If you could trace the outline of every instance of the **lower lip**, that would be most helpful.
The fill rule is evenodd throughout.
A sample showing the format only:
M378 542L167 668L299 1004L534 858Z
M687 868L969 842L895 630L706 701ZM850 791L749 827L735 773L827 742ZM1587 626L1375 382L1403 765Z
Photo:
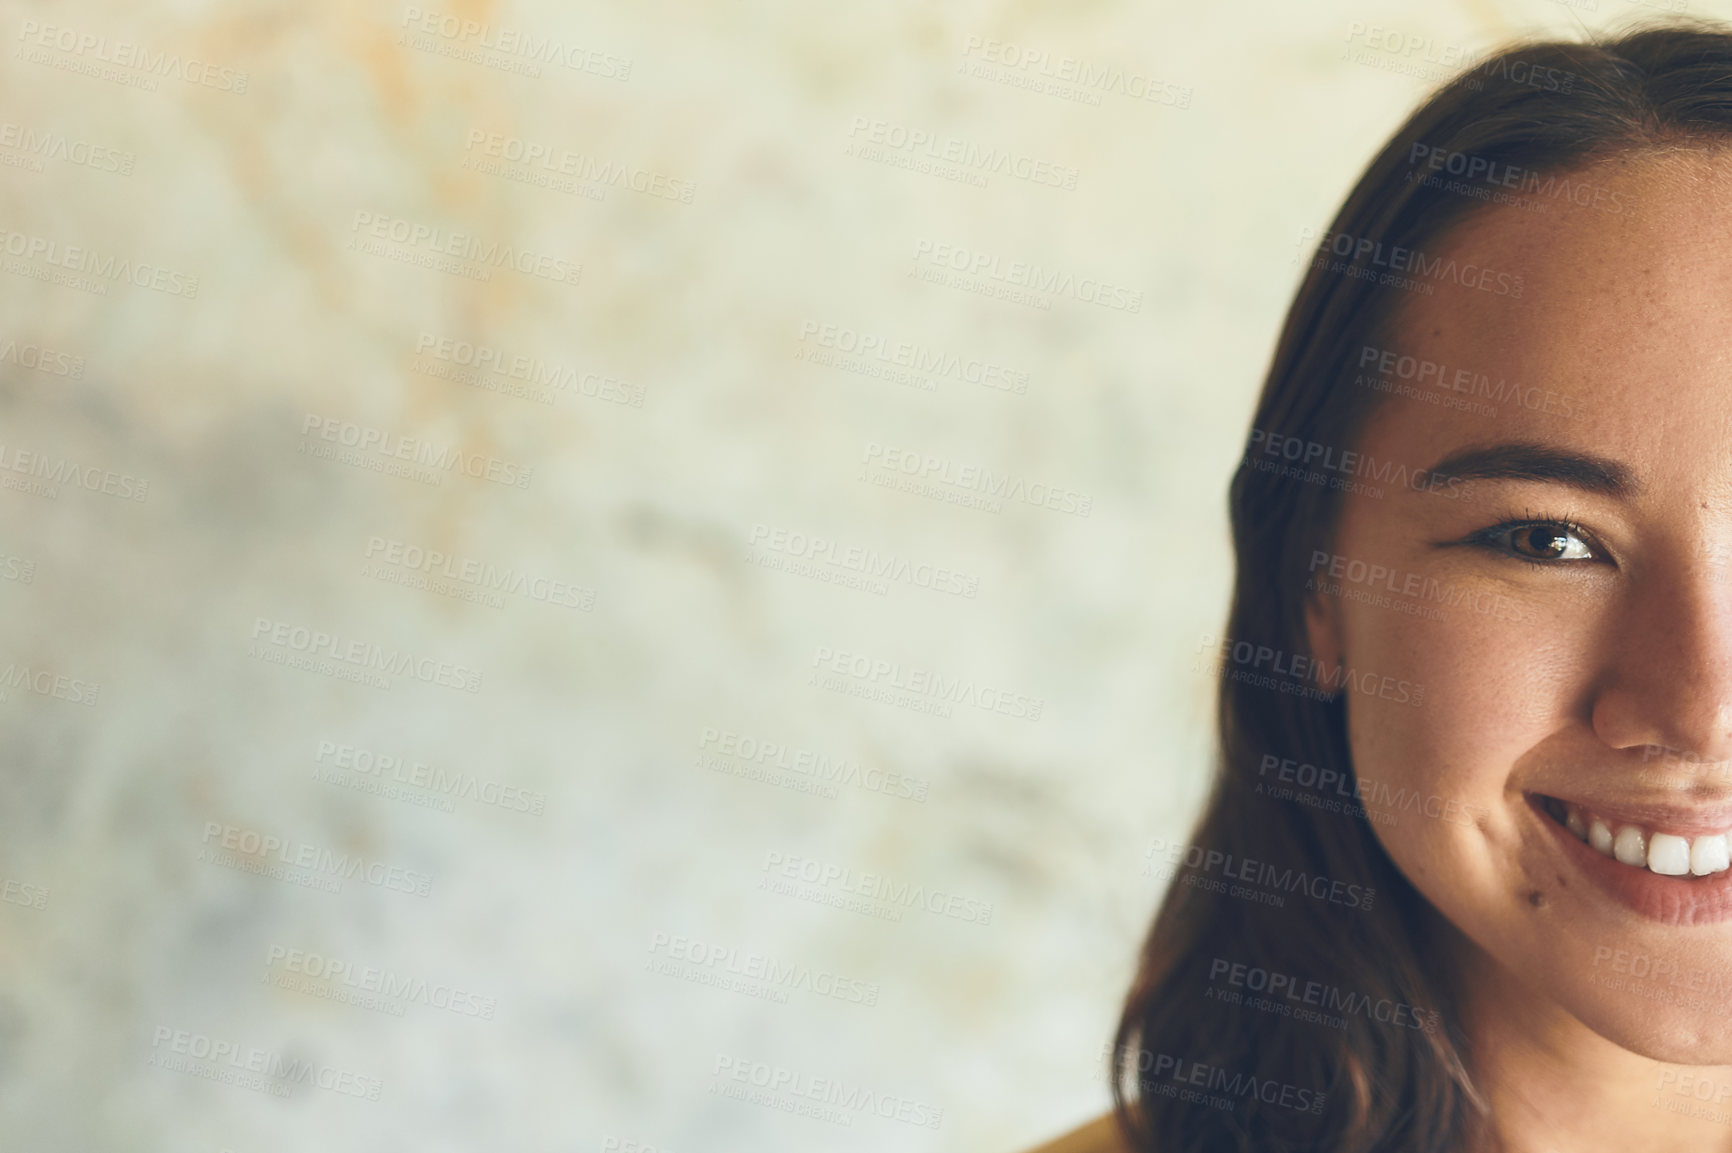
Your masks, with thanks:
M1566 858L1602 891L1636 913L1660 923L1679 926L1712 924L1732 920L1732 870L1705 877L1661 875L1646 869L1626 865L1593 849L1544 811L1539 797L1530 794L1528 799L1540 824L1550 831Z

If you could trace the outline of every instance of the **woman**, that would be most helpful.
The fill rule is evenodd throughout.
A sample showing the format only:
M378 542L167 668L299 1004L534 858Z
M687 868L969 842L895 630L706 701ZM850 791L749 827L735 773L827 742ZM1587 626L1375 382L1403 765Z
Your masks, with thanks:
M1732 1150L1732 664L1732 296L1732 34L1695 22L1585 44L1529 43L1487 58L1420 108L1375 159L1322 239L1284 325L1230 500L1238 569L1228 627L1203 653L1219 671L1220 772L1204 814L1186 845L1154 845L1149 863L1172 881L1147 939L1112 1049L1115 1111L1049 1150Z

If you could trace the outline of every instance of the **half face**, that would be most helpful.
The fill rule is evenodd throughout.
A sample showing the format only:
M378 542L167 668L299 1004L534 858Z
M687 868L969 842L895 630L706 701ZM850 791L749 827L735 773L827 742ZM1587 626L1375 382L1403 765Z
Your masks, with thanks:
M1323 560L1314 554L1309 637L1324 666L1423 686L1420 701L1348 691L1352 756L1373 826L1396 865L1469 939L1529 989L1615 1044L1656 1059L1689 1064L1732 1064L1732 586L1732 154L1685 152L1621 158L1571 175L1637 206L1623 214L1557 197L1540 208L1483 208L1452 233L1437 253L1521 277L1521 295L1440 281L1433 296L1407 292L1391 350L1366 350L1360 388L1376 374L1385 393L1354 448L1370 463L1370 490L1345 495L1337 537Z

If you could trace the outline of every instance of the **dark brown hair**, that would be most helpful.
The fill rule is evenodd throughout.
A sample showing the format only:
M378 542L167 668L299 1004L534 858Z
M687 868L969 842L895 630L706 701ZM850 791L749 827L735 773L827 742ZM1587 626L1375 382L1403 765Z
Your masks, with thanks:
M1460 994L1448 958L1456 931L1393 865L1364 818L1258 796L1259 767L1269 755L1352 776L1344 695L1283 693L1242 675L1229 658L1218 690L1219 766L1208 801L1144 944L1115 1038L1111 1073L1117 1122L1135 1148L1162 1153L1233 1150L1452 1151L1475 1145L1487 1119L1459 1015ZM1531 204L1566 195L1580 203L1584 169L1622 155L1732 141L1732 33L1707 21L1673 21L1586 43L1530 42L1492 54L1434 94L1381 149L1329 227L1291 305L1256 409L1247 453L1273 433L1309 444L1350 448L1381 393L1355 383L1356 359L1365 347L1389 348L1400 301L1423 308L1423 295L1388 285L1392 252L1416 283L1439 274L1448 229L1508 190ZM1245 465L1236 473L1228 496L1237 567L1226 640L1287 654L1308 654L1304 617L1308 556L1329 549L1340 501L1335 490ZM1394 1024L1367 1012L1344 1012L1342 1029L1214 1001L1222 963L1318 983L1353 1003L1417 1008L1426 1028ZM1205 855L1209 850L1359 887L1357 905L1288 896L1281 908L1216 893ZM1600 200L1601 211L1641 211L1640 204Z

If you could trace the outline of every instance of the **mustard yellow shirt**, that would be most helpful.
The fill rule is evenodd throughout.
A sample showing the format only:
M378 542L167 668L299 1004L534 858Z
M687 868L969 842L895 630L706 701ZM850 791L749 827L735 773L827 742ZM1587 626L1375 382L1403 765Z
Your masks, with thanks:
M1108 1113L1048 1143L1027 1151L1027 1153L1132 1153L1130 1147L1125 1144L1115 1124L1112 1114Z

